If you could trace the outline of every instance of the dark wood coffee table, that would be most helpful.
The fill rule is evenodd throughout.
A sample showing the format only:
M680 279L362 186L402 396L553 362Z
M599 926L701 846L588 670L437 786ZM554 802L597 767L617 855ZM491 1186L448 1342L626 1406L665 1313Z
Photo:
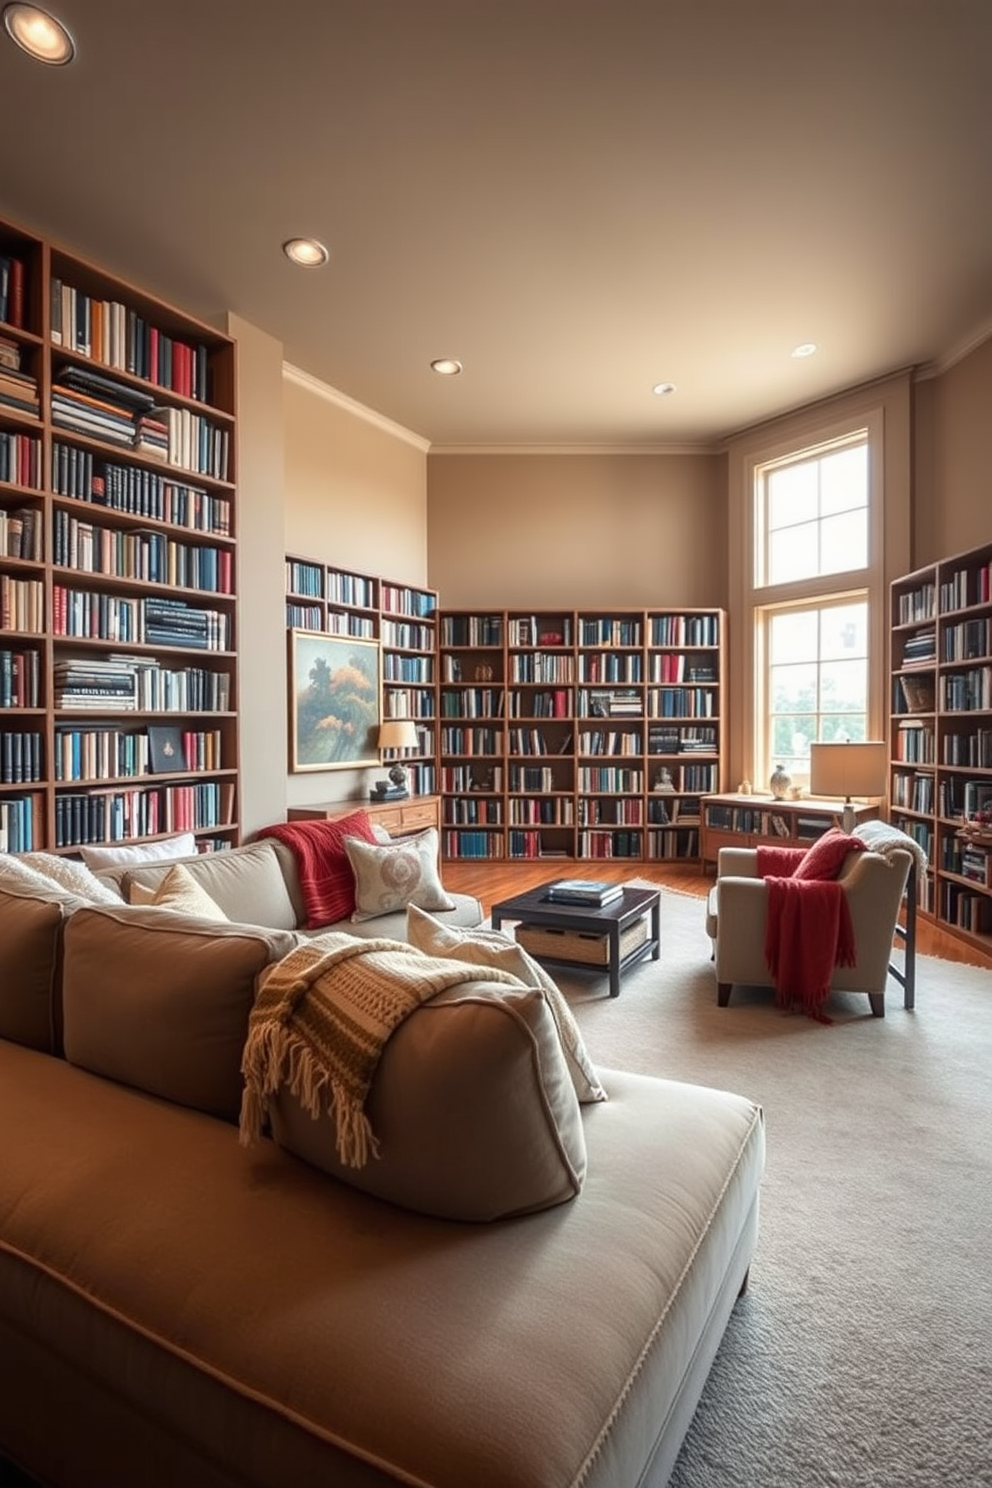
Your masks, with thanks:
M550 883L492 905L491 916L493 928L501 929L504 919L550 929L587 934L599 934L607 938L610 997L619 996L621 972L648 956L657 961L660 955L660 894L658 890L624 887L622 897L601 908L593 908L550 901L546 896ZM624 932L646 915L651 917L648 937L625 955L621 955L621 940ZM538 954L536 958L554 964L591 966L589 962L563 955L553 956Z

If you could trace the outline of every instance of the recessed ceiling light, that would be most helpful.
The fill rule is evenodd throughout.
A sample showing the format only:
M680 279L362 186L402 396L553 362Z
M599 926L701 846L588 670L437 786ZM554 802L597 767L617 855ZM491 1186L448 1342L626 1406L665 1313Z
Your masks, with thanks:
M797 345L791 353L792 358L797 359L805 358L815 354L818 348L816 343L808 342Z
M440 358L431 361L430 365L432 370L441 375L446 376L454 376L460 374L463 369L462 363L456 359L450 358Z
M672 394L676 391L676 384L669 382L661 382L653 386L652 392L657 396L662 397Z
M67 29L56 19L45 11L33 5L18 3L6 5L3 10L3 21L8 34L17 45L35 60L50 65L64 65L70 62L76 53L74 43Z
M287 257L295 264L306 267L315 267L328 263L329 253L325 245L313 238L296 237L283 243L283 250Z

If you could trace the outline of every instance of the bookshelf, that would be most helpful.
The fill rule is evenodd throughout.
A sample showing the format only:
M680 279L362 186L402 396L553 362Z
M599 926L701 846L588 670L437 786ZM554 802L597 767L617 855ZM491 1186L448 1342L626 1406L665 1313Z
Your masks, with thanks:
M443 854L450 859L698 859L701 793L718 788L722 780L724 616L722 610L442 610L439 615L439 754Z
M437 593L382 577L331 566L309 557L286 554L286 626L379 641L382 659L382 718L413 718L418 732L419 753L403 756L412 795L431 796L437 792L437 714L436 631ZM385 750L382 761L388 765L393 755Z
M985 952L992 952L992 543L942 559L894 581L891 587L890 819L916 839L928 854L928 871L919 886L919 909L943 928ZM978 815L990 811L988 830Z
M236 635L235 345L229 338L54 244L10 224L0 223L0 848L69 851L90 843L132 842L192 829L202 850L231 846L239 836Z

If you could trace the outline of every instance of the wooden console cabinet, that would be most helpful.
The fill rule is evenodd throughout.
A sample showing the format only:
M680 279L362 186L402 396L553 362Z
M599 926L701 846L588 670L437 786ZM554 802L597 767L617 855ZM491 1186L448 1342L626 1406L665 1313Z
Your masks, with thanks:
M290 807L287 814L289 821L320 819L331 820L340 819L360 809L366 810L371 820L381 826L395 837L411 834L432 826L440 832L440 798L436 796L419 796L401 800L378 803L370 800L340 801L319 804Z
M767 796L745 795L729 793L704 796L702 803L701 839L701 857L704 864L716 864L719 849L723 847L753 848L759 845L807 847L832 826L840 824L843 807L841 801L813 799L779 801ZM857 824L877 818L880 812L875 805L854 805Z

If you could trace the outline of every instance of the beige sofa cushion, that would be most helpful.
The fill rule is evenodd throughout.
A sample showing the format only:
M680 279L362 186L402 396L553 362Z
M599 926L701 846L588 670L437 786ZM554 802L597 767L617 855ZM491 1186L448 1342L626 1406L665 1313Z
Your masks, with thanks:
M71 1063L170 1100L227 1119L237 1119L241 1097L241 1055L258 974L271 962L285 957L297 942L294 934L245 925L227 925L155 909L123 906L81 908L68 919L64 941L63 998L65 1055Z
M36 883L30 874L0 873L0 1036L46 1053L61 1052L61 1010L59 993L63 929L67 919L87 902L58 889L54 884Z
M293 931L297 924L297 914L288 890L274 843L261 841L243 847L181 859L181 865L231 921ZM173 864L150 863L126 869L119 877L125 896L129 900L134 885L157 890Z

